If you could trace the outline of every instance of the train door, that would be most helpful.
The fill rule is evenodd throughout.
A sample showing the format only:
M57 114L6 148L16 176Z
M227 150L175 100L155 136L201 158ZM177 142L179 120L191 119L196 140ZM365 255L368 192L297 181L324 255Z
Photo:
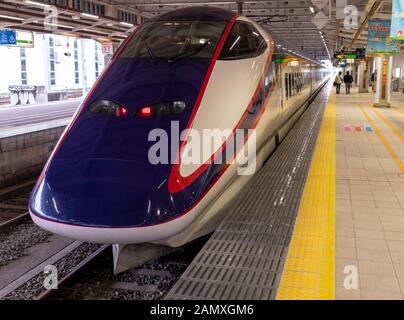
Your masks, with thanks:
M283 125L285 121L287 121L290 111L291 102L293 97L293 87L292 76L293 70L291 67L290 62L286 62L282 64L282 69L283 83L285 87L285 89L283 92L283 96L282 115L281 119L282 118L281 122Z
M309 67L310 73L310 95L311 95L313 91L313 87L314 75L313 65L310 63Z
M272 66L274 71L274 81L277 85L276 84L276 89L274 93L275 97L276 97L274 102L276 106L276 123L275 121L276 128L278 128L282 120L283 100L283 89L282 91L283 86L281 72L281 68L279 63L272 62Z
M277 92L277 103L279 107L278 109L279 111L278 122L279 124L283 123L283 118L285 101L287 97L287 95L286 91L287 87L284 82L285 74L284 70L282 68L282 63L275 63L276 78L276 82L278 85Z

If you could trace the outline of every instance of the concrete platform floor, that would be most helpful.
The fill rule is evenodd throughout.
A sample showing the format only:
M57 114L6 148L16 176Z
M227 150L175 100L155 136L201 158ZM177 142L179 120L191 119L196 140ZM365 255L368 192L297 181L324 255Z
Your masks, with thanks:
M335 299L404 299L404 93L392 93L392 108L376 108L372 106L373 94L361 94L354 87L350 95L346 95L343 87L340 94L336 95L336 177L335 210L336 231L335 236Z

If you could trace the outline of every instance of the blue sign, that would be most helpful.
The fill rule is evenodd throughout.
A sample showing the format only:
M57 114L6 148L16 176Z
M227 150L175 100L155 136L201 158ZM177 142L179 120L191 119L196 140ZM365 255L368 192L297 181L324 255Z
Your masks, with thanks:
M366 49L366 53L369 55L386 54L398 54L400 51L400 42L390 39L390 20L368 20L368 41Z
M390 38L398 40L404 40L404 1L402 0L393 0L391 25Z
M17 41L16 40L16 31L14 30L0 30L0 45L16 45Z

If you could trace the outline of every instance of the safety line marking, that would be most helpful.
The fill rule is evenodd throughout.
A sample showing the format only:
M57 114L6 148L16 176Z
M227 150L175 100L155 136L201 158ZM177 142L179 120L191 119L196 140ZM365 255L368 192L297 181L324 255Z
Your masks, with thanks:
M294 228L276 298L283 300L316 300L335 299L335 155L336 133L336 94L331 94L324 114L317 140Z
M392 125L390 121L385 118L377 109L372 106L371 108L374 112L390 129L403 143L404 141L404 136L396 127Z
M382 134L380 130L367 113L362 106L358 105L358 106L367 120L373 128L376 134L392 157L395 161L401 172L404 172L404 164L403 162L393 148L385 138L383 134Z
M392 109L398 112L403 115L404 115L404 111L397 107L393 106L392 108L394 108Z

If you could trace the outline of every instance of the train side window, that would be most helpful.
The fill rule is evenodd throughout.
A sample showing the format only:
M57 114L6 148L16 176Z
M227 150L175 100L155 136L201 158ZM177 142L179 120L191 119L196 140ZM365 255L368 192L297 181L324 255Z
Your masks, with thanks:
M254 27L252 24L245 22L236 22L233 26L227 38L220 55L219 59L225 60L229 60L244 59L254 57L259 55L264 52L266 48L266 44L265 40Z
M296 74L296 81L297 91L299 94L300 90L300 76L298 71Z
M288 78L288 73L285 73L285 94L287 100L289 96Z
M293 94L294 96L297 92L296 83L297 85L296 78L296 74L294 71L292 80L293 82Z
M290 74L290 96L293 97L294 95L294 73L290 73L289 76Z
M290 93L290 97L293 97L294 93L293 80L293 72L289 74L290 80L289 78Z

